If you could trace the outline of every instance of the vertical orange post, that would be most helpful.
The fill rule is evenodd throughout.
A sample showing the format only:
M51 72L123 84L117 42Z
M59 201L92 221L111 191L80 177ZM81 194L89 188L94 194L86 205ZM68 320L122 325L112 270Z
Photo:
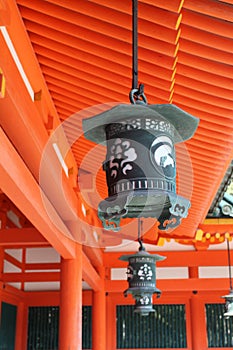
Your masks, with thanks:
M21 301L18 305L17 308L16 330L15 343L15 350L23 350L27 348L27 306L26 308L24 302Z
M107 314L107 324L108 330L106 335L107 337L107 349L109 349L113 350L117 348L117 342L116 323L116 295L113 293L109 293L107 297L106 296Z
M198 278L199 276L198 267L196 266L189 266L188 270L189 272L189 278Z
M106 350L106 295L104 285L104 270L103 268L101 272L100 270L100 275L102 279L102 287L100 291L93 291L92 317L92 349L95 350Z
M79 244L77 244L76 253L76 258L67 260L62 259L61 264L61 287L60 292L61 296L60 303L59 334L59 350L82 350L82 246Z
M1 282L2 280L2 276L4 265L4 250L1 246L0 249L0 324L1 322L2 306L2 294L3 286L3 282Z
M198 294L195 294L191 297L190 304L191 328L192 344L192 350L204 350L208 348L207 343L206 325L205 318L205 313L204 302L199 298Z

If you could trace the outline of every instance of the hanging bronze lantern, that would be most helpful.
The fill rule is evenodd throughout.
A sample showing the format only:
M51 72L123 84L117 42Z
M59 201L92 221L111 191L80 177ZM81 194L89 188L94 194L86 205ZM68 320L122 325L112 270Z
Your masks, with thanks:
M181 219L187 216L190 201L176 194L176 161L174 144L184 141L192 137L198 125L199 119L185 112L173 104L144 105L140 104L120 104L111 109L96 116L83 120L84 135L88 139L98 143L107 142L107 153L103 168L106 173L106 177L108 188L108 198L99 203L98 214L106 229L118 230L121 218L153 217L159 221L159 229L164 230L178 226Z
M150 312L154 312L152 300L153 293L157 293L158 298L162 292L156 288L156 261L163 260L166 258L159 255L152 255L144 250L140 250L136 253L131 255L122 255L119 259L124 261L128 261L127 276L127 280L129 284L129 288L124 292L124 295L132 294L132 295L135 300L135 312L143 316L147 316Z
M199 120L172 104L157 104L153 105L147 104L147 100L144 94L144 84L138 85L138 35L137 31L138 23L138 0L132 0L132 12L133 16L132 25L132 88L130 92L130 99L131 105L121 104L105 112L93 117L83 120L83 130L86 138L97 143L107 142L107 155L103 167L106 174L108 189L108 197L99 203L98 214L106 229L118 230L121 218L130 218L149 217L156 218L159 222L159 229L164 230L177 227L181 219L187 216L190 201L176 194L176 164L174 144L185 141L192 137L197 127Z
M231 254L230 250L229 237L225 240L227 240L227 247L228 261L229 277L230 293L227 295L221 297L225 299L225 308L224 317L228 318L231 316L233 316L233 292L232 283L231 266Z
M233 316L233 290L230 290L230 293L227 295L221 297L225 299L225 308L224 317L229 318L231 316Z

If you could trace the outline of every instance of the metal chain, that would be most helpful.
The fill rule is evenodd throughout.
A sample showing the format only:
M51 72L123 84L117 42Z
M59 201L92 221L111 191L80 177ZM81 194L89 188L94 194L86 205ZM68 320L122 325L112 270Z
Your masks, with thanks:
M141 235L142 223L140 218L138 218L138 240L140 247L139 246L139 251L145 251L145 247L143 245L143 241L141 237Z
M139 88L135 88L130 91L130 96L129 94L130 102L133 104L147 104L147 100L146 97L144 93L144 85L140 83Z
M132 41L133 39L132 58L132 88L129 95L130 102L133 104L147 104L147 100L145 95L144 92L144 85L140 84L138 88L138 1L136 0L132 0L132 11L133 15L132 28Z
M232 281L231 268L231 264L230 253L229 238L227 238L227 244L228 256L228 260L229 274L230 290L231 292L232 290Z

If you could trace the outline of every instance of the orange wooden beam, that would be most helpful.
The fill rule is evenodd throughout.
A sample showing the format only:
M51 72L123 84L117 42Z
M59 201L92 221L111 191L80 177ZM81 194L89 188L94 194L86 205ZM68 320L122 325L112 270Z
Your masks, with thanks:
M109 3L105 7L105 11L103 11L99 4L92 3L78 4L72 3L72 5L62 2L62 0L57 0L56 4L60 4L59 8L54 6L55 4L47 4L46 8L39 0L34 0L30 7L34 9L38 13L45 13L53 16L55 11L57 18L67 21L67 16L69 19L69 23L80 24L85 27L87 19L90 27L95 34L96 26L100 32L108 36L110 33L114 32L115 36L125 40L125 37L128 30L131 30L130 25L131 10L129 6L124 6L124 4L117 6L118 16L114 16L115 12L113 9L115 7ZM162 30L168 29L173 30L177 28L177 22L179 22L179 14L175 11L164 11L163 8L156 7L153 12L153 22L158 24L159 26L166 27ZM146 32L147 33L151 31L145 30L145 27L152 26L151 30L157 34L157 30L149 22L152 16L151 9L147 4L143 4L144 6L139 17L140 21L139 25L142 33ZM20 0L19 3L23 5L28 3L26 0ZM173 5L168 5L169 8L177 8L177 2ZM95 13L99 18L94 17L89 17L91 13ZM112 24L114 28L109 29L108 23ZM121 22L119 25L119 15L121 18ZM69 11L72 7L73 11Z
M60 270L61 264L59 263L26 263L25 266L25 271L32 270Z
M192 27L192 30L190 30L190 25L189 25L182 23L181 26L182 38L188 39L189 40L193 42L200 43L207 46L208 47L218 48L218 50L221 50L227 52L232 53L232 44L231 39L223 36L219 36L212 33L214 32L206 31L202 30L198 28Z
M181 38L179 42L180 46L179 47L181 51L193 53L191 54L217 62L221 61L223 64L230 65L232 61L231 58L232 53L224 52L226 51L221 51L218 46L212 47L207 46L199 43L195 43L190 40L182 39Z
M0 99L0 107L2 113L0 117L1 124L9 139L14 143L14 147L23 159L25 164L43 189L55 207L57 211L64 220L72 220L76 219L77 198L68 178L63 174L61 166L52 145L54 139L48 138L48 134L39 117L35 108L23 88L22 83L17 86L17 82L19 83L19 77L14 76L13 69L11 71L12 75L7 78L7 91L8 93L4 99ZM17 91L21 91L25 94L25 98L16 100L13 96L17 95ZM13 80L15 84L9 95L9 81ZM58 131L57 138L63 140ZM35 115L36 117L32 119L30 115ZM9 66L10 58L6 61ZM27 142L22 142L22 140L27 140ZM0 66L1 64L1 56L0 58Z
M232 23L230 22L219 19L219 21L218 22L215 18L211 16L207 16L192 10L186 8L186 2L185 0L184 5L182 12L183 17L182 18L182 22L188 25L205 31L208 32L216 34L220 36L232 39L232 33L231 35L232 27ZM206 2L206 6L210 8L210 1ZM233 12L230 9L229 13ZM195 0L193 1L193 5L195 1ZM216 25L217 22L219 25Z
M162 0L147 0L146 3L172 12L180 12L180 8L182 5L184 0L174 0L171 2L165 2ZM119 10L126 13L131 13L129 12L130 10L128 4L124 2L117 3L113 2L109 2L106 0L93 0L92 2L103 5L108 5L108 7L119 11ZM73 8L75 9L79 7L75 4L73 4ZM59 0L61 4L61 2L63 0Z
M152 254L158 254L166 257L166 259L162 261L157 264L158 267L173 267L204 266L228 266L227 256L227 252L224 250L213 250L215 251L209 250L211 251L163 251L149 252ZM110 268L114 268L127 267L127 264L119 259L123 252L118 252L116 253L104 253L104 266ZM127 252L128 255L133 254L133 252Z
M82 235L83 235L82 243L82 247L83 251L89 259L94 267L98 269L99 268L103 265L103 253L102 249L98 247L100 241L96 241L93 235L93 227L87 223L83 222L81 226ZM101 230L102 233L102 229L95 229L98 230L96 231ZM90 215L94 215L93 213Z
M37 229L33 228L12 228L10 229L1 229L0 242L0 246L4 246L6 248L13 247L38 246L43 247L50 246L50 245L43 236L39 233Z
M222 293L229 291L229 279L225 278L210 278L206 279L202 278L193 278L189 279L176 279L156 280L156 286L163 292L183 292L196 291L200 292L215 291L219 291L220 295L219 296L220 299ZM105 283L105 288L106 292L116 293L117 292L122 292L128 288L128 281L108 280Z
M206 15L210 17L214 17L226 21L232 22L233 18L232 13L232 6L230 3L224 2L217 2L217 4L215 0L208 0L208 2L205 1L207 0L186 0L184 4L184 7L195 12L198 12L204 15Z
M4 18L5 22L1 25L7 25L7 29L16 51L23 66L26 74L29 79L33 89L35 92L42 91L42 95L45 100L44 110L45 114L43 116L46 123L49 114L54 116L58 120L53 102L46 85L44 79L37 61L29 39L28 34L21 18L17 4L14 0L8 0L6 5L8 13L4 13Z
M83 268L82 273L83 280L88 283L88 284L94 291L98 291L102 289L103 287L103 281L92 265L90 261L87 257L83 251L82 253L82 264Z
M53 212L53 222L48 215L41 197L41 191L37 183L25 165L23 161L19 156L12 145L7 138L2 129L0 129L0 147L1 151L0 166L1 187L4 192L21 210L26 216L30 217L30 220L35 227L40 231L48 242L63 256L67 258L71 258L75 256L75 243L68 238L70 233L52 206L48 201L47 204ZM61 232L61 228L66 234L66 235Z
M103 265L103 254L101 249L99 248L98 248L83 244L83 251L89 259L94 267L98 269L100 267Z
M46 270L44 269L51 270L60 270L62 264L58 263L34 263L30 264L25 264L25 269L27 272L16 273L2 273L2 282L41 282L56 281L60 281L60 272L55 271L33 272L28 272L33 269L34 270ZM99 275L83 251L82 254L82 277L85 282L87 282L90 287L95 291L100 291L103 286L103 279L101 279ZM9 255L10 254L5 253L5 259L13 264L19 268L22 268L22 264L17 260Z
M24 301L27 306L59 306L60 302L60 291L26 291L28 292L24 292Z
M3 273L2 276L2 281L6 283L13 282L55 282L60 281L60 272L26 272L24 273Z
M185 96L178 91L175 94L175 98L177 102L177 103L186 105L187 107L190 106L191 108L195 108L203 110L203 112L210 113L213 115L213 121L216 120L219 124L219 120L220 116L224 116L223 121L223 125L228 125L229 123L229 127L232 128L232 126L230 123L230 119L231 115L230 113L230 109L224 108L222 108L217 105L212 105L207 103L199 98L199 100L195 100L192 95L187 92L189 91L186 92L186 96ZM233 74L233 69L231 73L229 71L229 74ZM192 96L191 98L189 97ZM210 99L211 101L211 96Z
M203 224L200 224L199 227L204 233L208 233L213 234L219 233L222 235L224 235L226 233L232 234L233 232L233 219L227 218L228 219L220 218L210 218L204 220Z
M10 285L6 284L2 282L0 282L0 290L3 297L10 302L16 303L17 304L24 299L24 292Z
M41 165L42 155L46 154L45 160L49 162L49 165L45 162L48 181L50 181L49 185L45 182L42 187L46 187L46 192L58 212L63 219L68 220L74 219L76 210L77 200L72 187L76 181L76 165L68 146L67 141L61 129L56 129L57 143L60 148L67 147L68 154L66 158L68 168L73 168L74 175L69 175L69 178L63 177L60 178L61 168L53 147L46 148L49 137L46 127L52 117L54 120L53 127L56 128L60 123L54 106L46 86L44 80L21 18L15 1L10 0L8 4L10 16L10 25L4 29L11 41L12 45L17 53L19 60L24 68L25 74L31 85L35 99L39 96L39 101L34 101L29 95L25 85L2 34L0 32L0 45L2 48L2 53L0 59L0 67L4 75L6 82L6 92L5 97L0 99L1 116L5 117L0 119L5 131L24 160L30 170L39 183L41 172ZM39 95L38 91L43 91ZM27 140L27 142L22 142L22 140ZM34 118L30 117L34 114Z
M11 255L5 252L4 253L4 260L5 260L15 266L19 268L20 269L22 269L22 262L21 262L15 258Z
M104 59L111 61L112 54L112 50L116 51L114 54L115 62L120 64L121 66L123 62L127 63L128 57L132 55L129 49L129 43L126 42L126 36L122 42L117 36L113 37L104 35L96 31L94 32L86 27L77 26L78 21L76 20L75 24L69 23L67 21L61 32L60 25L60 20L54 16L50 17L44 14L32 11L26 7L21 10L23 18L30 18L30 21L26 22L27 28L31 33L30 37L33 43L37 41L36 36L40 30L39 23L44 26L44 34L45 42L42 43L45 47L50 40L45 38L57 38L57 33L59 30L59 42L57 45L62 44L67 46L67 53L74 57L77 50L77 56L80 56L80 52L94 54L92 61L95 59L98 60L98 54L102 49ZM153 51L153 56L150 56L154 62L159 62L159 55L160 57L160 64L165 65L172 63L171 57L174 59L176 47L173 43L168 43L164 41L156 39L152 39L146 35L140 47L140 57L144 60L149 60L149 56L147 50ZM74 39L69 33L75 31L75 30L79 32L79 36ZM179 19L179 15L174 14L174 18L177 22ZM51 40L51 49L54 49L54 44ZM161 61L161 54L165 55L164 56ZM153 49L158 46L157 50ZM154 18L152 22L156 22Z
M109 72L107 62L100 63L96 67L87 56L85 63L77 59L74 51L73 55L74 57L67 56L68 65L64 66L60 62L63 56L62 54L56 52L57 61L55 62L53 58L54 54L54 51L52 51L48 42L48 47L42 47L38 44L35 44L35 49L42 64L43 62L45 66L43 70L46 76L46 80L53 89L55 96L56 84L58 77L62 84L62 86L67 91L65 96L70 96L69 104L73 100L79 106L78 110L87 103L90 105L97 105L101 99L102 103L109 101L125 101L127 96L128 89L127 88L130 84L129 78L129 74L123 65L120 72L118 68L117 75L112 71ZM143 64L145 65L142 79L147 82L147 88L151 95L155 95L156 92L163 94L164 96L170 92L172 85L171 81L173 76L172 68L173 70L174 62L174 58L172 62L167 62L168 67L160 67L157 61L154 62L154 68L152 68L150 63L146 62ZM80 87L80 91L87 95L84 102L75 98L75 92L71 92L77 90L77 83ZM152 69L159 71L152 84L149 74ZM64 104L68 104L67 99L64 95L61 97ZM63 46L62 44L56 46L56 50L61 51ZM58 73L57 77L54 77L53 70L55 69ZM99 71L99 77L93 76L93 69L97 75ZM124 86L120 86L120 82L125 84ZM98 91L95 96L94 90ZM82 66L82 72L80 69ZM121 76L119 79L119 73Z
M216 106L220 109L220 108L224 109L228 109L232 110L233 108L233 103L231 98L227 99L227 95L226 95L222 98L217 95L218 94L214 95L209 94L208 87L208 83L206 86L206 90L205 92L197 90L194 89L194 86L191 86L191 82L189 87L188 85L180 86L176 81L176 95L192 96L193 99L202 104L202 103L206 103L206 105L211 104L215 105ZM208 111L210 111L212 107L210 107ZM196 136L195 134L195 138L196 140ZM222 95L224 92L223 90ZM224 112L223 115L225 115Z
M180 51L179 54L179 62L182 64L195 68L199 69L205 72L209 72L215 74L219 76L219 78L224 77L229 78L229 76L232 76L232 66L228 65L221 64L221 62L216 62L209 59L207 59L203 58L198 55L195 55L191 53L184 51Z
M114 78L116 71L118 77L120 76L126 82L130 80L130 69L125 65L116 62L109 59L101 58L92 52L78 50L79 54L83 59L83 61L77 60L77 49L73 49L72 46L66 48L66 63L68 67L64 66L61 69L61 73L68 70L75 77L73 67L77 65L77 69L80 70L80 65L84 65L84 72L86 67L88 72L93 72L93 69L100 73L102 71L104 79L107 74L110 74L110 78ZM60 58L63 57L62 52L64 55L64 44L50 40L49 38L44 38L42 47L40 36L32 32L31 38L34 45L35 51L39 56L41 58L45 57L44 60L48 62L48 58L52 60L52 67L58 67L61 66L54 61L54 54L58 62L60 62ZM143 72L150 74L151 65L155 67L158 72L157 77L167 79L171 78L172 72L170 71L174 66L175 56L173 51L170 56L163 55L164 64L161 66L158 55L156 56L154 61L151 62L145 59L141 58L140 62L144 67ZM113 97L110 101L114 101ZM80 76L83 76L83 71ZM76 74L76 80L78 79ZM101 88L104 89L103 85Z
M208 95L217 97L231 101L231 94L232 90L226 86L225 88L221 87L211 84L207 81L202 81L197 79L197 76L195 79L195 76L191 77L185 76L186 75L177 74L176 77L176 87L180 85L181 86L185 87L190 88L197 91L202 92L205 94L208 92ZM215 132L216 136L216 137L220 137L221 136L216 134ZM200 132L200 126L197 131Z

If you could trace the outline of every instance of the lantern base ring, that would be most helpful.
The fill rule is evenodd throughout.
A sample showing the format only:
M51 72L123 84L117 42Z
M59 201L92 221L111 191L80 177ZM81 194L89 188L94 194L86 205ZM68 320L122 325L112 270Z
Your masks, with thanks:
M142 293L142 289L143 291L143 293L146 294L151 295L155 293L157 294L157 298L160 298L161 294L161 292L158 288L154 287L154 288L141 287L137 288L131 287L124 291L124 297L126 297L129 295L127 294L132 294L134 298L140 297Z
M118 231L121 218L128 218L149 217L156 218L159 222L159 230L166 230L173 229L179 225L182 218L187 217L190 204L189 200L169 191L149 190L135 190L117 194L107 198L101 202L100 202L98 210L98 215L102 222L105 229L109 230Z

